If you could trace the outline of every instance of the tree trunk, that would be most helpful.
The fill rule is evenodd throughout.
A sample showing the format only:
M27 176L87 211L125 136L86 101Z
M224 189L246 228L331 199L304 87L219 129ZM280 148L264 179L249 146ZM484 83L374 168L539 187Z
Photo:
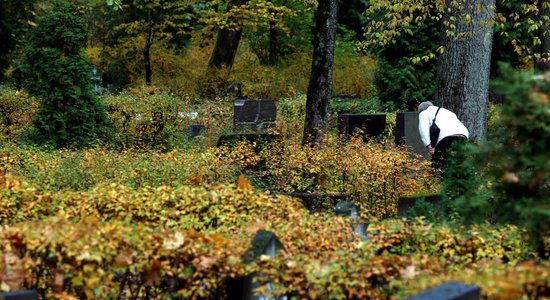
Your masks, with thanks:
M550 71L550 58L549 54L550 50L550 36L548 20L547 22L543 17L550 17L550 0L539 0L537 5L539 12L539 19L543 22L538 32L538 36L541 42L541 43L538 47L537 52L541 55L541 59L535 59L535 71L539 73L544 73Z
M209 62L209 67L219 69L223 67L231 68L234 62L238 47L242 34L242 28L237 30L221 29L218 33L216 41L212 55ZM240 6L246 4L249 0L231 0L229 7L229 9L234 6Z
M312 66L307 93L306 110L303 139L302 144L312 146L322 146L326 131L329 114L329 107L332 88L332 81L335 40L337 20L338 0L319 0L315 17L315 21L312 44L314 49L313 53Z
M278 60L278 34L276 26L273 21L270 25L269 34L269 64L270 66L274 66L277 64Z
M144 54L145 73L145 77L146 85L151 85L152 71L150 57L150 51L152 43L152 32L153 26L151 9L149 8L147 9L148 15L147 29L146 36L145 45L143 54Z
M486 131L486 116L487 110L493 29L490 21L493 14L495 0L446 0L446 6L442 29L442 45L445 51L440 55L437 76L437 83L435 99L436 104L449 109L455 113L468 129L472 140L478 140L484 136ZM453 33L449 37L448 33Z

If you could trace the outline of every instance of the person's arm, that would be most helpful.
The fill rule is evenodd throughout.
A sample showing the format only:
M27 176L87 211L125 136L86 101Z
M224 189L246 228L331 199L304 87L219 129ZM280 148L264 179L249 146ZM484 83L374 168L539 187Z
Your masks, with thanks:
M430 145L430 137L429 130L430 124L429 115L427 111L424 111L419 114L419 130L420 136L424 145L427 149L427 150L430 154L434 154L435 152L435 148Z
M430 146L430 137L429 130L430 124L429 115L427 111L425 110L419 114L419 120L418 127L420 136L423 143L425 147L426 147Z

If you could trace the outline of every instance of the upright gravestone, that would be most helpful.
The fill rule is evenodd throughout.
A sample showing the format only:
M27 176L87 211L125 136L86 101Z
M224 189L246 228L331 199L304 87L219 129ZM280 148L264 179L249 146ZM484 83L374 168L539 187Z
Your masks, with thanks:
M359 209L357 205L351 202L347 201L341 201L336 204L334 211L335 214L350 218L351 224L353 228L355 233L363 240L367 240L367 224L364 222L360 222L358 217Z
M440 300L479 300L480 298L481 291L480 287L473 285L467 285L457 282L449 282L440 285L436 287L425 291L407 299L410 300L431 300L435 299Z
M429 155L421 140L418 128L418 112L398 112L396 116L395 141L395 145L406 145L411 147L412 152L421 155L425 160L429 159Z
M38 294L36 290L30 290L26 291L18 291L12 292L0 293L0 299L9 300L37 300L38 298Z
M371 138L381 137L384 133L386 122L386 114L338 114L338 129L339 135L345 137L358 131L363 135L363 139L367 141Z
M246 263L250 263L258 259L263 255L271 257L276 257L279 250L285 250L284 246L273 232L264 230L259 230L253 238L250 249L246 252L242 262ZM258 300L271 299L265 296L254 294L254 290L260 286L260 283L254 281L254 277L258 274L251 274L243 278L237 279L233 279L227 283L228 288L226 292L229 299ZM281 296L276 299L287 299L287 296ZM271 289L271 284L267 284L267 290Z
M239 133L254 132L265 133L269 131L269 129L275 128L276 123L276 105L274 100L253 100L237 99L234 104L234 132Z
M186 135L190 138L193 138L198 136L202 134L206 129L206 126L203 124L191 124L187 127L186 131Z

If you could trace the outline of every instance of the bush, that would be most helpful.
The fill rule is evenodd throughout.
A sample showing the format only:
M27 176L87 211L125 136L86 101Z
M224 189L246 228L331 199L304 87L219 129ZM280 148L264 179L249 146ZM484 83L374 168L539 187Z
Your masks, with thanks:
M478 171L486 173L485 183L495 198L464 197L457 202L458 209L463 211L465 218L471 221L485 221L488 213L492 221L504 223L513 223L527 228L533 243L538 246L539 256L548 257L550 251L544 241L550 237L550 229L548 221L550 198L548 189L550 174L549 153L547 147L550 142L549 119L550 103L549 99L550 85L547 78L537 80L533 79L532 74L515 72L510 67L502 66L503 77L494 83L495 88L504 96L504 103L500 108L497 128L492 141L483 142L474 149Z
M9 89L0 88L0 143L3 142L17 141L22 136L24 132L30 125L36 110L37 105L34 98L28 96L24 93Z
M20 67L23 74L25 89L33 96L43 101L34 118L34 124L35 128L31 135L32 140L42 144L49 144L55 147L80 147L94 144L98 139L109 139L109 126L103 106L94 97L90 85L91 67L81 56L81 50L86 41L86 29L84 23L67 4L58 3L48 15L38 21L38 25L31 32L29 41L24 52L23 63Z

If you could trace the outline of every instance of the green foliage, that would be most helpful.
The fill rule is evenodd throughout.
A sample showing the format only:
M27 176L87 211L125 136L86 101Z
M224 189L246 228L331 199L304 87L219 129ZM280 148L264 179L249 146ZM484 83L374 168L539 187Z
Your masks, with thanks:
M262 64L267 65L273 64L270 60L270 47L271 39L275 37L276 49L276 57L280 59L297 52L310 51L311 30L313 15L313 11L306 6L302 1L285 1L285 6L295 12L293 14L285 15L281 21L277 22L272 22L263 26L254 26L252 30L247 30L243 32L243 36L247 41L251 50ZM279 28L278 22L284 23L284 29Z
M480 154L475 145L464 144L453 148L446 167L442 185L442 194L444 195L443 210L443 216L449 220L455 220L461 216L469 216L466 223L472 223L473 219L484 219L490 217L491 211L489 207L492 196L492 192L488 186L488 178L485 170L479 169L474 158ZM476 218L472 218L475 214Z
M487 215L478 212L490 212L491 219L497 222L518 224L527 228L533 243L538 247L539 255L547 257L548 253L544 248L544 239L550 237L550 229L547 222L550 212L548 208L549 201L548 182L550 175L549 153L547 147L550 142L550 132L549 119L550 103L549 99L550 87L546 77L539 79L534 79L532 74L516 72L509 67L502 65L503 74L501 79L494 82L494 87L503 95L505 102L500 108L500 116L498 120L498 128L494 135L494 140L481 143L476 150L478 172L487 172L486 183L495 198L480 200L465 198L458 203L459 210L463 211L465 218L477 221L484 220Z
M435 20L428 20L419 23L413 22L404 28L411 32L399 36L394 43L389 44L374 50L381 59L379 63L374 83L377 87L379 100L390 110L398 110L415 111L418 103L428 100L433 99L435 92L436 82L435 78L437 69L437 59L429 59L425 61L414 62L413 57L429 57L430 53L435 53L439 45L439 23Z
M181 99L164 92L151 89L150 93L146 90L130 90L115 96L106 96L102 99L107 107L108 115L116 128L115 141L117 147L123 149L132 148L170 150L175 146L180 146L184 145L186 141L185 134L186 129L193 121L189 114L193 111L188 99Z
M29 41L26 46L22 65L20 66L25 82L25 89L33 96L43 101L35 116L34 121L35 128L31 135L32 140L42 144L48 144L55 147L82 147L108 137L108 125L103 106L93 96L90 83L90 65L85 61L80 52L86 40L86 28L81 19L74 15L70 7L65 4L57 4L47 16L39 20L39 25L33 28Z
M15 55L14 55L17 45L22 39L32 21L32 13L34 0L26 0L16 1L2 0L0 3L0 43L3 47L0 47L0 82L4 82L6 68L9 66Z
M366 27L365 39L361 43L362 47L367 48L374 45L385 46L398 42L403 34L412 34L413 30L410 25L437 22L443 19L444 13L454 10L462 11L467 4L472 2L461 0L448 2L431 0L427 1L420 0L398 1L385 0L373 2L367 8L367 15L370 19ZM496 1L496 10L491 17L491 25L495 26L497 32L504 39L497 39L495 44L501 46L508 41L507 49L513 49L518 56L520 61L535 58L548 58L548 53L535 53L541 42L540 38L535 35L542 29L548 28L549 19L537 4L542 4L537 1L514 1ZM441 33L449 36L454 34L450 29L455 28L459 23L468 24L476 18L469 14L459 13L458 17L454 17L448 20L443 20L445 27L450 28ZM416 56L415 61L424 60L428 61L436 56L437 52L444 51L444 49L437 49L437 51L431 52L424 56ZM511 56L504 53L499 53L498 58L506 61ZM479 11L486 8L479 7ZM498 50L501 47L493 47Z

